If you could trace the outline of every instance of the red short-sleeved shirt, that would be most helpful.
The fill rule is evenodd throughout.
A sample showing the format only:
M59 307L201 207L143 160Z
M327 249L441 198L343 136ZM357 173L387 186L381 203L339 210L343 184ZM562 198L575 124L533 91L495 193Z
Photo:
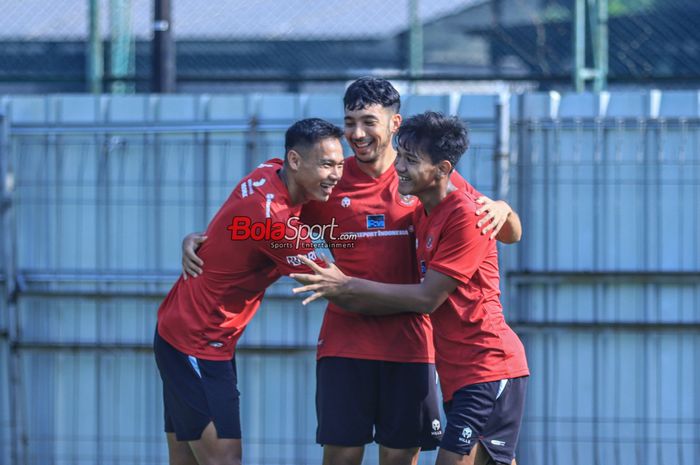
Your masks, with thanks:
M340 238L341 234L352 233L357 235L352 248L332 248L335 263L345 274L374 281L399 284L418 283L414 241L410 232L414 211L420 202L414 196L404 196L398 193L398 179L393 166L376 179L361 171L355 157L348 157L343 175L327 203L310 202L302 208L302 221L306 224L326 225L335 220L335 237ZM329 303L319 335L317 358L332 356L400 362L434 362L431 322L427 316L411 312L408 307L406 313L387 316L370 316L344 311L333 303ZM457 174L451 179L457 187L480 195ZM330 245L334 242L327 234L326 240Z
M206 233L208 240L203 243L197 254L205 261L204 273L196 279L183 280L181 276L168 294L158 310L158 333L168 342L182 352L208 360L231 360L237 342L246 326L257 311L266 289L283 274L311 271L299 262L295 255L304 254L315 260L312 244L307 240L297 244L296 240L269 235L232 241L233 230L228 229L234 217L250 219L250 223L269 223L271 232L273 224L285 224L285 236L292 237L288 223L297 228L301 205L291 205L287 188L278 175L283 161L274 159L262 164L240 182L209 224ZM243 235L246 230L240 229L235 233Z
M445 401L449 401L455 391L467 385L529 375L524 348L518 337L505 322L500 301L498 258L496 242L488 239L488 235L481 235L477 223L475 195L459 190L450 194L438 204L428 216L422 207L416 210L415 215L418 267L422 277L429 268L459 281L459 285L443 304L430 315L433 326L437 368Z

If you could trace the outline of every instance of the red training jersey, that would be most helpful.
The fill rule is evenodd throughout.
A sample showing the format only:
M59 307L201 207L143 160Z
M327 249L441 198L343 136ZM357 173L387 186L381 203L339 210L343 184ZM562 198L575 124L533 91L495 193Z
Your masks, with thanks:
M180 277L158 309L158 331L161 337L183 353L210 360L231 360L236 343L259 307L266 288L284 274L295 272L311 272L296 257L299 253L317 259L309 240L297 242L293 237L294 229L299 227L298 217L301 205L291 205L288 190L278 174L283 160L273 159L262 164L239 183L211 221L206 232L208 238L197 252L205 263L203 274L195 279L184 280ZM285 239L274 236L254 236L241 240L232 240L233 230L228 229L234 218L249 218L251 224L284 225ZM239 238L245 231L238 230Z
M430 315L433 326L437 368L444 400L449 401L456 390L468 385L529 375L524 348L518 337L505 322L500 301L498 257L496 242L488 239L488 235L482 235L476 225L478 218L475 213L478 207L475 196L460 190L451 193L444 199L427 215L422 207L415 211L417 253L419 270L422 276L430 269L451 277L459 282L458 286L442 305Z
M334 221L337 226L332 234L338 239L344 234L356 234L355 240L332 240L330 229L326 229L326 241L332 249L336 265L347 275L385 283L409 284L418 282L414 242L408 231L412 228L413 214L420 201L414 196L403 196L398 191L398 179L393 166L376 179L361 171L355 156L346 158L343 176L326 203L310 202L302 208L302 221L307 224L327 225ZM329 303L323 319L318 341L317 359L330 356L399 362L435 362L430 319L407 308L405 313L387 316L369 316L345 311L333 303ZM456 175L451 179L456 186L479 195L461 176ZM334 244L349 244L354 247L333 247Z

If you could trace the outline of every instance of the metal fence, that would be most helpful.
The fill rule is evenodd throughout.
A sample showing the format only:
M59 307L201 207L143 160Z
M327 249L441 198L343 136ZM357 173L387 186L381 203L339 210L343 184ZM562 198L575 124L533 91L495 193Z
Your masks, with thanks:
M539 82L545 88L570 83L573 70L573 26L576 0L421 0L381 1L301 0L248 2L233 0L203 3L195 0L173 0L173 32L176 45L177 82L181 92L272 91L304 90L311 87L342 91L342 83L365 73L412 80L514 80ZM42 0L0 1L0 83L7 92L86 92L86 58L89 39L88 4L93 3L99 10L100 36L104 44L105 90L150 91L153 0L58 0L49 7ZM681 84L700 80L700 34L695 26L700 20L700 5L694 0L608 0L609 76L611 82L669 81Z
M610 94L466 95L404 96L405 115L433 109L460 115L471 125L472 148L458 169L485 194L505 194L521 215L525 232L521 244L501 248L505 316L526 343L532 376L518 462L524 465L636 463L690 465L700 453L700 403L694 394L699 385L700 329L700 117L698 92L642 92ZM342 121L341 95L266 94L243 96L96 97L86 96L5 98L0 135L0 173L5 181L3 192L0 327L0 464L166 463L159 381L150 349L156 306L177 275L180 239L187 232L202 229L239 178L260 161L281 154L283 130L295 119L312 115ZM284 279L269 292L262 308L241 341L239 362L246 461L255 465L320 463L320 448L314 444L314 352L323 308L301 309ZM377 463L376 450L369 448L364 463ZM434 453L422 454L421 464L433 463Z
M527 237L518 251L517 264L510 274L511 301L526 329L529 358L544 378L530 399L528 424L522 441L530 463L596 463L683 464L695 462L700 444L700 407L694 395L699 380L696 360L700 342L700 248L696 245L700 227L700 151L700 124L696 93L628 93L567 95L560 99L542 95L520 96L514 149L518 174L512 178Z

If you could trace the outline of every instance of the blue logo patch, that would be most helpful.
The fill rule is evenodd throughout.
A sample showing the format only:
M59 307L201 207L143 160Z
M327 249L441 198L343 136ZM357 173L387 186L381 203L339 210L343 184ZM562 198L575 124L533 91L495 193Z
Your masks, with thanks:
M420 268L421 276L423 276L426 274L427 270L427 266L425 261L421 259L420 264Z
M367 225L367 229L385 229L385 218L384 214L379 214L377 215L367 215L366 218Z

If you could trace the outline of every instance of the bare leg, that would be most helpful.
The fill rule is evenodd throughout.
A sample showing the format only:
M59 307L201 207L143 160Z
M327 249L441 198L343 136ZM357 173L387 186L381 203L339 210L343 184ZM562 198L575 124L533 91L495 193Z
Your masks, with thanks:
M198 465L198 464L187 441L177 441L175 433L166 433L169 456L169 465Z
M359 465L361 464L364 452L364 446L354 447L348 447L328 445L324 445L323 450L323 465Z
M420 449L421 448L399 449L390 448L379 445L379 461L380 465L417 465Z
M242 447L240 439L220 439L218 437L214 423L210 422L204 430L200 439L196 441L190 441L189 445L191 448L200 465L240 465L242 460Z
M463 456L446 450L441 448L438 453L438 457L436 461L436 465L490 465L494 463L490 456L480 444L478 444L472 448L471 453Z

